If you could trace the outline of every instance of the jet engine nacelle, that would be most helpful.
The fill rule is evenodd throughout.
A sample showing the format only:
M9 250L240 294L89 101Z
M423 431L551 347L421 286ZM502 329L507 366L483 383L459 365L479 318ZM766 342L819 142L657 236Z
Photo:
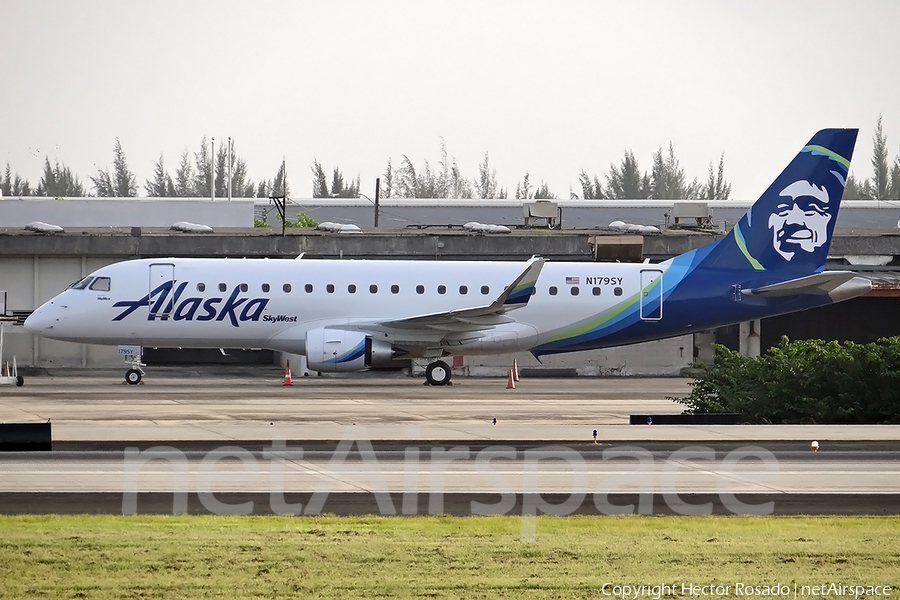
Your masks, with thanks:
M393 359L405 353L395 348L387 342L373 339L364 333L345 330L319 328L306 333L306 352L308 369L325 372L347 372L360 370L371 367L384 367L397 366Z

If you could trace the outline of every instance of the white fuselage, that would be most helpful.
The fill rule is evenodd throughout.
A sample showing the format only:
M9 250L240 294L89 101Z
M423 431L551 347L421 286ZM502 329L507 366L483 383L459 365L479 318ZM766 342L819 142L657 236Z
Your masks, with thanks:
M36 311L29 319L29 328L49 338L112 345L133 344L148 347L226 347L267 348L304 354L305 332L322 327L349 326L488 305L522 272L523 262L380 261L364 260L188 259L136 259L111 265L94 272L91 277L109 277L108 292L98 285L69 289ZM508 311L507 323L494 324L479 336L457 335L458 349L444 343L445 351L471 354L522 351L545 342L571 324L608 310L640 293L642 270L666 271L667 264L567 263L546 263L528 304ZM380 334L388 342L404 342L405 330L390 330ZM172 276L173 288L147 298L158 283ZM446 332L433 334L437 345Z

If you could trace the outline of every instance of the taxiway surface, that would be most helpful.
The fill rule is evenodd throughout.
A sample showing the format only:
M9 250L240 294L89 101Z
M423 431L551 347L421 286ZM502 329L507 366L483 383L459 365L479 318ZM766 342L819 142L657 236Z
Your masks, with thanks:
M240 512L252 501L251 513L284 512L284 503L340 514L478 514L477 506L493 505L493 512L516 512L537 502L584 514L610 514L632 503L638 512L676 512L677 499L721 513L735 512L731 497L748 506L771 504L779 514L900 514L900 426L692 426L628 425L629 414L678 414L684 407L668 398L687 395L689 379L523 379L515 390L506 389L506 380L461 378L451 387L424 387L422 380L399 377L305 378L286 388L270 368L261 377L187 376L177 371L149 374L144 386L123 386L117 376L29 377L25 387L0 389L0 422L52 421L54 452L0 454L0 512L131 512ZM821 451L810 452L809 441L819 440ZM173 501L183 492L184 505Z
M422 386L422 380L401 377L299 378L290 387L282 386L278 373L268 368L258 377L189 377L149 372L145 385L131 386L121 384L121 376L30 377L24 387L0 389L0 422L52 421L54 441L229 440L264 440L282 436L292 440L336 440L351 434L381 440L561 441L566 443L590 440L596 428L600 441L668 440L672 441L799 440L900 440L900 426L760 426L756 425L700 426L628 426L630 414L677 414L685 408L668 398L688 395L690 380L678 378L614 378L522 379L515 390L508 390L504 379L459 378L452 387Z

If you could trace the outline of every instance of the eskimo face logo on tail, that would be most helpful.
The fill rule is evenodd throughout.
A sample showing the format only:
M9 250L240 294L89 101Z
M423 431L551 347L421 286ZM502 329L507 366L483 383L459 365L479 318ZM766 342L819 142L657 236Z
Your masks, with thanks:
M825 187L819 187L803 179L789 185L780 192L780 200L768 221L768 226L773 232L773 247L786 261L791 261L797 252L811 253L826 244L828 239L828 225L832 218L829 195Z
M218 297L205 298L197 297L181 298L182 294L189 283L183 282L175 287L174 282L170 281L159 286L139 300L117 302L112 306L125 309L112 320L121 321L142 307L150 307L147 313L147 320L200 321L223 321L228 319L233 327L238 327L240 322L258 322L270 300L266 298L239 298L240 287L236 286L228 298Z

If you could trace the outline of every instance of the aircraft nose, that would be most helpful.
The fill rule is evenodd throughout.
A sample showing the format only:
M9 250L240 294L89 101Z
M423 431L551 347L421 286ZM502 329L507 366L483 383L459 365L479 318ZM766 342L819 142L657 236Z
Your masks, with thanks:
M27 317L23 325L26 330L34 334L40 335L45 334L53 330L54 326L59 322L59 318L54 313L57 312L53 310L52 302L40 307Z

